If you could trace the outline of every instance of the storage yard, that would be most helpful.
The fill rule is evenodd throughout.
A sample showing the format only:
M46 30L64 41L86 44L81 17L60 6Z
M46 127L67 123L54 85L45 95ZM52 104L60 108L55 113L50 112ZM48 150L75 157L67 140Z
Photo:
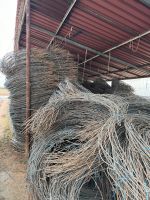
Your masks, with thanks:
M0 70L6 77L5 87L9 90L9 100L2 100L0 105L5 107L1 119L5 118L11 126L4 126L3 119L1 125L1 136L2 140L0 153L3 163L0 167L0 200L6 199L43 200L150 200L150 99L136 95L133 88L129 85L124 83L123 80L150 77L150 3L146 0L133 0L129 1L115 0L110 1L96 0L71 0L66 1L58 0L54 1L50 0L18 0L14 47L14 51L4 56L0 63ZM6 118L6 111L9 103L9 116ZM14 164L10 169L10 162Z

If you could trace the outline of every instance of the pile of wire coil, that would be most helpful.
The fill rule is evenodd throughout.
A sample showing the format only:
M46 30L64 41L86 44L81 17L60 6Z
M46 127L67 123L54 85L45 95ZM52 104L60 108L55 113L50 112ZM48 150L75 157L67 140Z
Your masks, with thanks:
M150 167L150 155L149 151L150 145L150 100L134 96L122 97L118 95L108 94L94 94L88 91L78 84L67 80L60 83L57 89L50 98L48 103L44 107L39 109L28 123L28 127L33 134L33 144L28 165L28 180L31 192L34 200L84 200L103 199L108 200L117 199L121 200L125 198L131 200L146 200L150 187L150 181L149 177Z
M57 46L51 46L49 51L45 50L33 49L31 50L30 61L30 78L31 100L31 115L39 108L47 103L51 95L55 90L59 82L65 79L65 77L70 77L73 81L77 76L77 72L76 65L71 54L67 51ZM15 147L19 150L23 149L25 139L24 136L24 130L26 107L26 51L27 50L23 49L16 52L13 52L6 55L1 62L0 67L0 71L6 75L6 81L5 85L10 92L10 115L12 120L13 128L13 143Z

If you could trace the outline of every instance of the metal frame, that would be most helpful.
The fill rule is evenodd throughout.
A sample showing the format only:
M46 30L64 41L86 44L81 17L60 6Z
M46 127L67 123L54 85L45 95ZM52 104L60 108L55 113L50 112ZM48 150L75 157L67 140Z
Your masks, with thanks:
M103 57L108 59L109 58L108 55L103 55L122 46L140 38L150 33L150 30L147 31L142 34L138 35L135 37L130 39L107 50L103 52L95 51L97 50L88 47L76 42L67 39L62 37L63 36L58 36L58 34L66 21L68 18L72 10L77 2L77 0L72 0L68 9L65 15L59 25L55 33L50 34L50 31L49 34L53 37L49 43L48 46L49 47L52 43L55 38L55 37L60 40L64 40L69 44L71 44L83 49L88 49L91 53L96 54L96 55L86 60L82 60L82 62L77 65L79 66L88 62L100 56L104 56ZM128 69L125 69L126 72L134 75L134 71L133 73L128 70L132 69L136 69L142 72L142 71L148 74L149 77L150 71L149 69L139 69L142 67L133 65L121 59L116 58L111 56L111 61L122 64L123 65L128 65ZM26 16L25 8L22 13L23 13L20 20L21 22L19 25L18 30L16 34L16 41L19 43L23 25L25 21L25 14ZM111 73L111 71L105 74L116 73L116 74L118 73L125 70L120 69L117 70ZM147 5L146 3L149 1L145 0L141 0L139 1ZM26 4L28 0L26 0L25 2L25 6ZM138 76L138 73L137 75L135 71L135 75ZM116 65L115 67L112 67L117 69ZM137 33L135 32L132 35ZM124 31L126 30L124 29L123 29ZM126 32L128 32L127 30ZM96 14L97 16L97 13ZM40 41L40 38L39 39Z
M102 74L100 75L111 76L109 77L113 76L113 74L117 76L120 76L126 78L126 76L124 75L119 74L120 71L112 71L104 73L99 71L100 70L95 71L92 67L92 70L88 68L86 68L80 67L78 68L83 70L83 68L85 72L86 71L91 72L92 75L93 72L99 74L99 75ZM131 76L131 74L138 77L139 79L140 77L140 76L131 72L132 73L128 72L125 71L125 72L130 74ZM124 70L123 71L124 73Z
M112 75L107 74L103 74L92 70L86 69L84 69L88 72L84 74L89 74L91 75L87 77L93 77L93 74L95 78L95 76L98 77L108 77L106 78L108 82L109 80L110 82L113 78L117 78L112 76L118 76L117 79L120 80L127 80L134 79L145 78L149 78L149 75L145 76L142 76L138 77L135 75L137 77L125 77L122 75L115 75L115 72L114 75L110 74Z
M29 119L31 114L30 111L31 96L30 95L30 60L31 44L30 40L31 36L31 24L30 19L31 21L30 16L30 0L27 0L26 7L26 120L28 120ZM30 133L27 128L26 126L26 133L25 137L26 141L26 145L25 152L26 150L26 155L28 158L30 151Z
M81 44L74 41L61 36L55 35L56 34L50 31L48 31L38 26L34 25L33 25L30 27L34 29L50 35L52 36L56 36L54 37L62 41L64 41L69 44L73 45L82 49L87 50L92 53L96 54L98 55L91 57L93 58L87 59L87 60L83 62L78 64L78 66L83 65L83 64L88 62L88 61L92 60L97 57L101 56L105 58L109 59L109 55L106 54L102 52L98 51L96 51L96 50ZM150 75L150 71L145 69L139 69L138 66L136 66L125 61L119 59L115 57L111 56L111 60L115 62L120 63L120 64L128 66L131 69L136 69L142 71L140 72L144 71L142 72L147 73ZM108 50L107 51L108 53Z
M150 30L149 30L145 32L144 33L137 36L124 42L109 49L101 53L105 54L111 52L111 51L116 49L122 46L124 46L124 45L129 43L142 37L146 35L150 34ZM80 65L84 64L86 61L86 63L100 56L99 54L97 55L96 55L79 64Z
M134 69L132 68L128 68L126 69L119 69L115 71L113 72L110 71L110 72L106 74L110 74L116 72L114 73L121 72L125 72L130 73L137 76L137 77L139 76L131 72L128 71ZM148 64L145 64L137 66L139 68L137 69L150 65L150 63L146 63ZM139 77L140 79L140 76Z
M122 69L121 69L116 66L114 66L110 65L110 67L115 68L113 69L117 69L116 70L112 72L113 71L109 71L109 73L107 69L102 69L98 67L97 66L98 71L101 70L105 71L107 72L102 74L104 75L105 74L111 74L111 73L119 75L118 74L119 72L123 72L124 71L129 74L131 74L138 77L139 79L140 77L141 76L137 74L129 71L127 71L134 68ZM144 64L144 66L140 65L136 67L140 68L143 67L148 65L149 64ZM92 74L93 70L94 69L90 70L86 68L85 69L86 72L87 70L91 72ZM24 47L25 42L24 38L23 40L22 38L23 42L22 44ZM101 64L95 61L93 61L93 63L99 64ZM84 67L79 66L77 67L82 69ZM107 67L108 67L106 64L102 64ZM122 77L126 77L127 76L121 75ZM36 37L36 40L38 40L40 39ZM32 36L32 38L35 38L35 36Z
M115 76L116 78L116 76L120 76L124 78L126 77L122 75L118 75L114 73L114 76L112 73L111 75L102 73L94 70L92 70L85 68L85 69L80 67L79 73L80 72L82 72L80 70L84 71L85 74L90 74L92 77L94 75L98 77L103 77L101 76L106 77L110 79L111 79Z
M63 26L63 25L67 19L69 15L71 12L71 11L75 5L77 1L78 0L73 0L73 1L67 11L61 22L58 27L53 37L47 47L48 50L49 48L56 36L59 32Z
M110 67L114 68L115 69L117 70L111 71L108 72L108 70L103 68L104 69L102 69L98 67L97 66L98 71L101 70L107 72L105 73L102 72L101 74L109 76L107 75L109 74L113 74L111 73L118 75L119 72L123 72L124 71L129 74L131 74L138 77L139 79L141 76L133 72L128 71L135 68L131 68L131 67L127 69L121 69L116 66L114 66L110 65ZM145 66L149 65L149 63L142 65L135 66L139 68L138 69ZM92 70L85 68L85 72L86 71L90 72L89 71L92 73L94 70L94 68L92 68ZM23 47L25 45L25 41L26 40L22 39L24 42L22 43ZM93 63L97 64L101 64L97 62L98 61L93 61ZM82 69L84 67L79 66L77 67ZM37 38L36 36L36 40L39 40L38 36ZM127 76L121 75L122 77L126 77ZM103 65L107 67L106 63L105 65L104 63ZM35 36L32 36L32 38L35 38ZM83 57L82 60L84 60ZM97 73L97 71L94 72Z
M133 75L138 77L139 76L135 73L131 72L129 72L130 69L134 69L133 68L121 69L116 66L110 65L110 69L111 68L117 69L116 70L112 72L113 71L109 71L109 73L107 69L99 68L97 67L98 70L102 70L107 72L104 74L108 74L115 73L115 74L119 72L124 72L124 71L129 74L133 74ZM136 66L139 68L149 65L150 65L150 63L142 65L140 65ZM92 63L99 64L99 63L95 61L91 61L94 62ZM109 67L107 65L102 63L102 65L107 66L105 67ZM78 68L83 68L80 66L78 66ZM140 79L140 76L139 77Z

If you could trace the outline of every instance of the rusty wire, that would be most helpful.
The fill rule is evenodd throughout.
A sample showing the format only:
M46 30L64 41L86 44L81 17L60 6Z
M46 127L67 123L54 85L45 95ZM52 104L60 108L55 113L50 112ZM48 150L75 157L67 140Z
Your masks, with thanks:
M145 200L150 189L150 181L149 177L150 167L150 156L149 152L150 138L150 125L149 111L150 101L142 98L135 97L124 97L106 94L105 95L93 94L83 89L81 91L79 85L77 86L67 80L60 84L57 91L52 95L48 103L43 108L39 109L28 123L28 126L33 133L34 137L31 153L28 165L28 179L30 188L34 200L73 200L98 199L109 200L113 198L119 200L125 198L129 200Z
M55 45L52 45L49 51L45 50L33 49L32 48L30 57L31 57L30 75L31 85L30 84L31 90L31 115L39 108L47 103L51 94L52 94L56 87L58 82L65 79L66 76L72 78L70 79L75 80L77 76L76 64L74 63L72 55L67 51ZM23 149L25 139L23 133L24 126L25 120L25 107L26 109L25 100L25 95L26 82L25 78L26 64L26 50L23 49L16 52L13 52L6 55L1 62L0 66L0 70L6 75L6 81L5 86L9 89L10 93L10 114L13 124L14 131L13 136L13 144L19 149Z

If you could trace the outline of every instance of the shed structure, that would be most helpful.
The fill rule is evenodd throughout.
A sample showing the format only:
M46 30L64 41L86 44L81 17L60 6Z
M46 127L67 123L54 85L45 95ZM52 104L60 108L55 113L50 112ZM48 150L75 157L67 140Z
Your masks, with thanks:
M49 49L52 43L56 43L68 50L74 55L74 59L76 60L79 73L79 79L84 80L92 80L100 77L101 78L108 81L115 80L133 79L138 78L150 77L150 0L18 0L16 20L15 40L14 51L18 50L22 48L26 48L26 119L30 119L30 105L31 99L30 92L30 51L32 47L45 49ZM26 128L26 152L28 157L30 150L30 133Z
M26 47L30 50L30 47L45 48L49 48L52 43L57 43L64 48L68 49L73 55L78 64L79 74L85 79L91 79L101 77L106 80L121 79L128 79L150 77L150 0L18 0L15 37L15 50Z

